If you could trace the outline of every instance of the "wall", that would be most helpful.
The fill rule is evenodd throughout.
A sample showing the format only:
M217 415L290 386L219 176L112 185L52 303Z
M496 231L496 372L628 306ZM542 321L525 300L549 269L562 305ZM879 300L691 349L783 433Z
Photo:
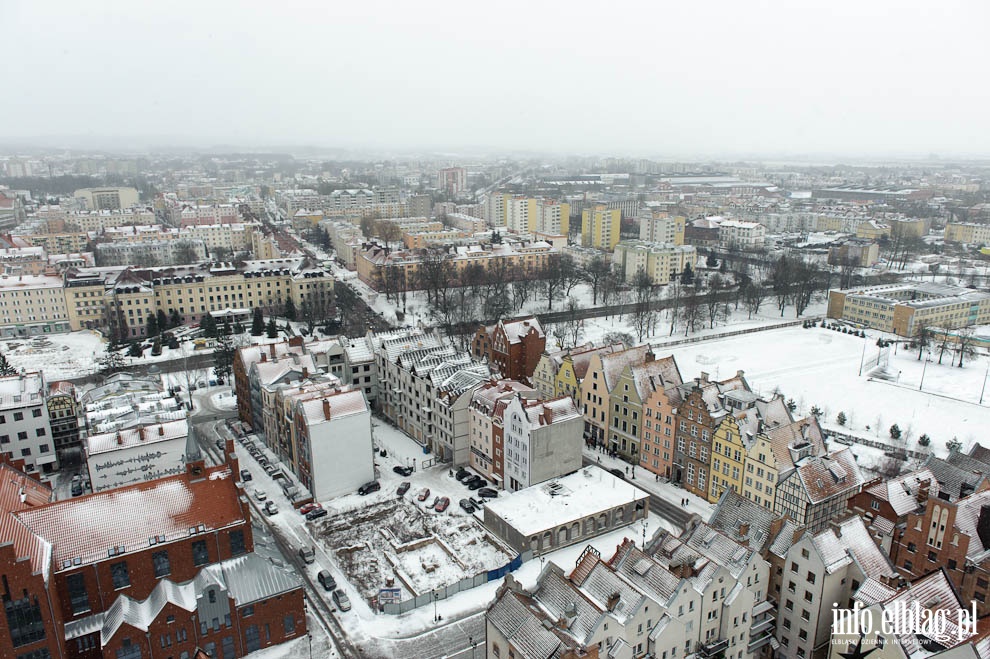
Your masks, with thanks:
M183 457L185 452L186 435L172 439L124 447L120 449L87 456L87 467L94 492L186 472Z

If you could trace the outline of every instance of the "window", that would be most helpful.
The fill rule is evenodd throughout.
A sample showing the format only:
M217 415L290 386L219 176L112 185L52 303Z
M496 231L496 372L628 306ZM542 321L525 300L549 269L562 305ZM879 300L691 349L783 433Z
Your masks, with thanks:
M871 508L874 510L879 510L880 508L879 502L875 500L871 500Z
M957 569L957 561L953 559L948 559L947 564L948 569Z
M237 556L246 553L245 539L243 530L237 530L231 532L229 536L231 556Z
M4 605L6 618L12 645L18 647L44 639L45 635L44 623L41 614L38 598L26 596L18 600L5 600ZM6 576L3 582L6 586Z
M194 565L199 566L209 563L209 555L206 542L205 540L200 540L192 542L192 553Z
M904 568L909 571L913 570L913 565L911 561L907 559L904 563Z
M14 419L15 421L19 421L23 420L24 416L22 412L15 412L14 415Z
M251 617L254 613L254 605L249 605L241 608L241 617Z
M132 643L130 638L125 638L122 640L121 647L116 652L116 659L141 659L142 656L141 645Z
M118 589L126 587L130 585L129 573L126 561L122 561L117 563L112 563L110 567L113 585L115 589Z
M812 602L813 598L813 594L809 591L805 591L804 596L804 600L808 602Z
M928 554L928 560L933 562L937 561L937 553L933 551L929 551Z
M803 549L802 548L801 553L802 558L807 559L809 558L810 554L808 549Z
M42 416L40 415L42 415L40 408L35 408L33 411L33 417L37 418Z
M810 612L807 610L802 609L801 618L806 621L810 621Z
M249 653L260 649L261 645L260 638L259 629L257 625L250 625L245 631L245 637L246 651Z
M46 436L47 432L45 428L37 428L36 431L36 436L41 437Z
M909 542L907 548L909 552L916 552L916 544L912 542Z
M295 630L295 623L294 616L290 614L285 616L283 621L284 629L284 634L287 636L293 634Z
M171 573L170 568L170 563L167 550L163 550L153 553L152 555L155 577L159 578L167 576Z
M222 639L221 644L221 653L222 659L235 659L236 654L235 651L233 636L229 636Z
M90 611L91 609L85 584L85 579L83 574L78 573L69 575L66 580L67 587L69 594L71 608L74 615Z
M798 572L798 566L796 562L792 562L790 567L790 571L796 573Z
M809 571L807 575L807 581L812 584L814 584L816 580L816 574L811 571Z

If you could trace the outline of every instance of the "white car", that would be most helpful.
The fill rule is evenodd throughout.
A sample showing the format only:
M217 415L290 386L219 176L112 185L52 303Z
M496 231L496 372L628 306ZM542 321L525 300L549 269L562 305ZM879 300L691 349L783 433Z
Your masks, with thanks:
M255 490L253 495L257 501L262 502L267 500L267 495L264 491L260 490Z

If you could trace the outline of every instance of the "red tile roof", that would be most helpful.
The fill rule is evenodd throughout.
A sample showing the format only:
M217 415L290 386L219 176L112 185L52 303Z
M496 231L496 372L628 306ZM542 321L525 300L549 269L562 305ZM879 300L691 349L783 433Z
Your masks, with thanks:
M121 554L147 548L152 538L157 538L156 544L173 541L191 536L190 529L202 527L203 533L245 522L247 515L241 505L237 488L228 467L222 466L208 469L203 477L192 478L188 473L118 488L15 513L15 517L32 532L53 545L55 571L66 569L78 558L80 564L94 563L109 557L111 549Z
M0 545L13 545L15 559L29 559L32 563L32 571L37 573L46 570L50 548L45 541L34 535L14 516L14 512L48 504L52 494L50 488L5 463L0 463Z

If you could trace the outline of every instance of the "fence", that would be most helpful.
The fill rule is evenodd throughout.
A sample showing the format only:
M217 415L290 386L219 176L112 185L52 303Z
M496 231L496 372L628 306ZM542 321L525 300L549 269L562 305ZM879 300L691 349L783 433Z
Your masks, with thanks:
M384 604L381 608L382 612L389 615L398 615L412 610L450 597L460 592L472 589L493 581L501 579L508 573L517 569L525 562L532 558L532 552L527 550L499 568L468 577L442 588L438 588L415 597L404 600L400 602Z
M765 325L744 329L691 337L672 341L662 342L664 341L650 342L654 347L663 348L680 345L697 343L711 340L748 334L796 326L812 321L819 322L821 319L817 317L808 317L795 320L776 323L772 325Z
M903 459L909 458L914 459L923 459L928 457L927 453L904 448L880 441L830 430L825 430L826 435L839 443L849 446L857 444L869 447L881 449L894 456Z

